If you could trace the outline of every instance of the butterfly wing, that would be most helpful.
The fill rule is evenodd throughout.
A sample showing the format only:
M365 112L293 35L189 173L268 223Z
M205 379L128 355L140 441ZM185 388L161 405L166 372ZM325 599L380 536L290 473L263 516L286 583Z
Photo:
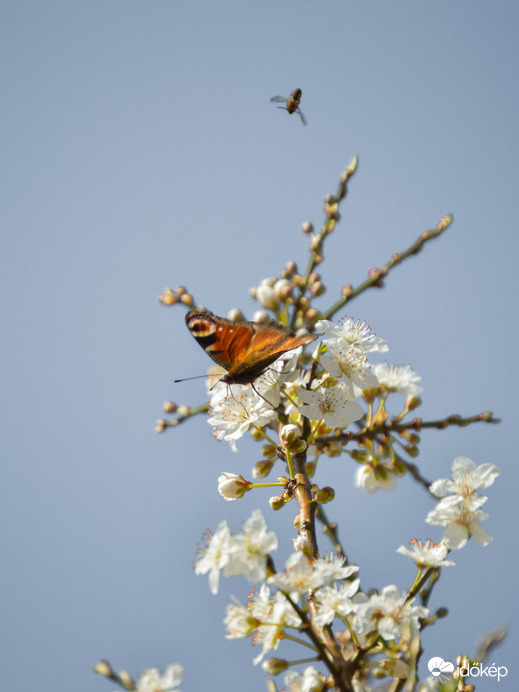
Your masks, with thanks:
M274 321L270 320L262 323L246 323L253 331L251 339L246 350L241 352L239 358L232 367L225 379L230 383L250 384L258 377L274 362L283 354L297 347L310 342L318 337L311 335L297 336L294 332Z
M233 366L240 360L240 354L247 351L253 335L253 329L248 325L252 323L238 323L219 317L208 311L204 312L190 311L186 316L186 323L191 333L207 354L219 365L228 371L232 370Z
M186 315L186 324L197 341L217 364L226 369L228 373L222 380L230 384L250 384L265 371L267 367L285 353L299 346L309 343L318 337L314 335L297 336L294 332L272 320L260 323L252 322L236 323L207 312L191 312Z

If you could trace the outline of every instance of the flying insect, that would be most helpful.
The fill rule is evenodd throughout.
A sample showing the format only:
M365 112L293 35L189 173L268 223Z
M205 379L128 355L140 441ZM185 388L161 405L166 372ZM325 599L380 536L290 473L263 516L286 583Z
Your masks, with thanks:
M302 120L303 125L307 125L306 120L302 112L299 107L302 94L302 90L298 88L293 91L288 98L281 96L275 96L270 99L271 102L281 103L285 103L284 107L278 105L278 108L286 109L287 113L290 114L297 112Z

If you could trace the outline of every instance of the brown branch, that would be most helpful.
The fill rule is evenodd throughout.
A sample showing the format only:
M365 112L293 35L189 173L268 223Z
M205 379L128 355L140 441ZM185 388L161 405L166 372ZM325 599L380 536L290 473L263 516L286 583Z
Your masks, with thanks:
M392 269L410 256L418 253L427 242L437 237L451 225L453 219L452 215L447 215L442 217L434 229L422 232L415 242L407 249L402 252L395 253L382 268L375 268L370 270L368 279L357 287L347 286L343 289L343 294L339 300L330 308L321 314L321 319L329 319L348 302L369 288L375 287L379 288L383 288L383 280Z
M323 438L317 438L313 441L317 446L322 447L331 442L342 442L346 444L351 441L361 442L367 439L374 439L381 435L387 436L393 433L399 433L411 430L417 432L426 429L443 429L451 426L464 427L476 422L499 423L500 419L494 418L492 412L486 411L467 418L463 418L457 414L450 415L444 419L433 421L424 421L420 418L416 418L409 422L405 423L385 423L364 428L358 432L349 432L341 433Z
M182 405L177 408L173 411L171 411L172 414L176 414L176 418L169 419L158 419L155 426L155 432L164 432L167 427L174 427L195 416L201 413L206 413L209 409L209 401L204 404L202 404L197 407L192 408Z

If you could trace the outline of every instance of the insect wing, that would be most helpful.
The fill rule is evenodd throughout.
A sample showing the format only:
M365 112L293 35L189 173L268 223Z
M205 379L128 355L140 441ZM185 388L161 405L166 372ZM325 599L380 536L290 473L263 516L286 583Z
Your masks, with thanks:
M299 115L301 119L304 126L308 125L307 124L307 122L300 108L297 108L296 111Z
M240 353L248 349L253 332L248 323L239 324L219 317L210 312L200 312L192 311L186 314L186 323L189 330L198 343L211 358L219 365L227 370L231 370L239 358Z
M278 95L273 97L269 100L272 102L276 102L281 103L281 102L286 103L288 99L287 97L283 97L283 96Z
M283 354L299 346L309 343L318 337L314 335L305 335L299 336L289 329L272 320L260 323L250 322L236 323L217 316L212 313L191 311L186 316L186 323L192 335L213 361L229 372L221 380L230 384L250 384Z

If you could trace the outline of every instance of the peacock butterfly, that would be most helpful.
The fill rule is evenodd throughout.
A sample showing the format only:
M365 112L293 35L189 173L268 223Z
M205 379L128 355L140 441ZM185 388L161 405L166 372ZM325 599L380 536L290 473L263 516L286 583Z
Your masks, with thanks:
M200 345L213 360L228 372L221 380L228 384L251 384L275 361L283 354L295 348L309 343L315 340L318 336L308 334L299 336L293 331L273 320L262 322L235 322L219 317L208 311L203 312L189 311L185 318L188 329Z

